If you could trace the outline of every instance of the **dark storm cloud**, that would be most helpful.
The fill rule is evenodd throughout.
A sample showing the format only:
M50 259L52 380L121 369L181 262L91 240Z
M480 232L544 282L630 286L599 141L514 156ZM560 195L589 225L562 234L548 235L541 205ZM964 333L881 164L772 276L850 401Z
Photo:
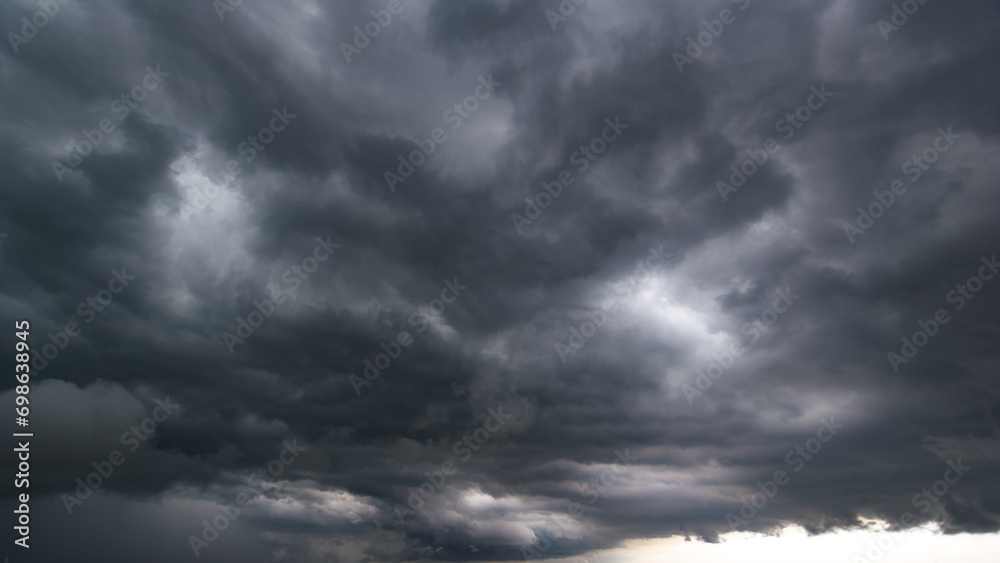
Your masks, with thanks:
M629 539L681 535L714 541L732 529L725 516L782 468L792 479L740 529L768 532L793 523L815 532L862 526L867 518L935 520L947 531L996 532L1000 526L997 472L997 281L986 281L959 311L952 295L997 253L996 182L997 7L929 1L887 40L876 23L891 16L891 3L850 2L584 2L553 29L545 13L561 3L518 0L404 3L348 63L343 47L390 3L244 2L219 18L213 1L67 3L26 43L2 52L3 242L5 318L30 319L37 350L74 320L81 328L32 381L37 457L32 466L35 555L49 561L81 553L111 561L176 561L193 555L190 541L237 499L250 473L276 460L288 439L306 445L307 452L256 488L237 519L199 554L205 560L379 561L516 559L551 533L547 558L613 546ZM167 396L181 406L71 517L61 500L101 461ZM897 373L886 358L941 308L951 319ZM832 417L845 427L796 473L785 457ZM912 500L958 459L973 469L925 513ZM136 279L91 321L77 309L123 267ZM675 57L727 7L739 15L679 73ZM724 202L717 187L771 138L781 146ZM898 178L908 186L852 243L844 230ZM448 136L391 192L385 178L438 127ZM566 169L574 179L520 233L513 219ZM107 117L116 127L61 180L53 170ZM903 166L950 126L959 138L915 179ZM287 294L231 353L224 339L277 291ZM686 390L735 343L746 349L692 402ZM141 84L149 66L169 74L122 118L112 105ZM788 136L778 123L807 104L814 87L834 93ZM0 7L0 30L19 30L38 5L17 1ZM474 94L482 76L500 84L454 127L447 114ZM250 161L246 149L277 112L294 115ZM314 271L301 271L318 238L340 245ZM584 156L610 120L628 126L591 159ZM640 273L652 247L672 256L650 275ZM788 310L769 320L779 289L799 295ZM592 333L584 327L599 309L622 305ZM491 409L511 415L480 443ZM434 494L403 518L429 474ZM622 473L613 471L616 451L639 458ZM233 160L241 169L222 187L212 184ZM455 472L435 478L448 461Z

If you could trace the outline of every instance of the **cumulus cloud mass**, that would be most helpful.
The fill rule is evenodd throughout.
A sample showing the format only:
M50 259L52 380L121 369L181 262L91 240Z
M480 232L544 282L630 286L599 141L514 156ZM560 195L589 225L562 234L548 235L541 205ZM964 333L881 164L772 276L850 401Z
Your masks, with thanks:
M295 562L485 561L589 557L647 540L688 540L712 550L741 537L930 530L938 537L995 538L1000 526L1000 324L999 68L1000 16L996 2L928 0L360 0L10 0L0 5L0 107L0 253L6 350L27 341L26 359L1 390L4 408L28 405L28 426L11 423L11 442L3 491L10 561ZM16 478L22 439L30 440L30 477ZM30 505L29 526L17 530L20 504Z

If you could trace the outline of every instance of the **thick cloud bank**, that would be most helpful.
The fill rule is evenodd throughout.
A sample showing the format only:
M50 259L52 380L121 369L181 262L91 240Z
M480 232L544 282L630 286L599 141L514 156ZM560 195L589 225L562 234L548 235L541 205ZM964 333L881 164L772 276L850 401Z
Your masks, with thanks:
M732 530L770 532L795 524L817 533L887 521L901 529L936 521L946 533L1000 531L1000 332L998 55L1000 14L995 2L819 0L431 1L212 0L13 0L0 5L0 64L2 317L32 321L32 550L8 552L19 560L376 562L413 560L482 561L565 556L621 545L626 539L682 536L713 542ZM13 510L16 490L8 479L3 489L5 510ZM11 378L1 404L15 402Z

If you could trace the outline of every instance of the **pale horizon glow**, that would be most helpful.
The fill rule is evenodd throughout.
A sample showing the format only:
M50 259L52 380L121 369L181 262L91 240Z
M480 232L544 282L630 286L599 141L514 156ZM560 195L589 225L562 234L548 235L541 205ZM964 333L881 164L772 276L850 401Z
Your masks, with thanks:
M935 525L926 525L916 529L897 532L876 531L880 526L876 525L874 530L839 531L810 537L801 527L786 528L779 536L766 536L744 532L723 535L719 544L711 544L696 540L687 541L681 537L626 541L624 547L589 553L582 556L547 560L553 563L727 563L737 561L744 563L769 563L798 560L814 563L864 563L877 561L866 553L879 542L888 547L877 563L942 563L954 561L965 563L996 563L1000 548L1000 534L942 534Z

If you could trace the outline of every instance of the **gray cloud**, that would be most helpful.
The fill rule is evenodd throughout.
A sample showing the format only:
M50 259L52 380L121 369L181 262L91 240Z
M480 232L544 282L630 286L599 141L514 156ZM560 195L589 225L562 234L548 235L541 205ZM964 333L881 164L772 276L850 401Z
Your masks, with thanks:
M913 511L917 522L938 521L948 533L999 531L997 281L986 281L959 311L949 296L997 252L997 134L996 7L988 2L928 2L886 41L877 21L891 17L892 3L849 0L719 2L586 2L553 30L545 14L560 3L511 0L408 2L348 65L341 46L388 4L379 0L348 6L323 1L244 2L220 20L210 1L67 3L28 43L0 51L2 200L3 317L31 320L31 345L38 351L73 320L81 332L39 372L32 368L32 554L43 561L83 554L109 561L175 561L194 556L187 540L236 499L249 474L275 459L288 439L309 445L306 453L254 493L238 519L199 555L205 561L520 560L523 548L555 536L544 557L578 554L639 538L685 536L713 542L731 529L725 517L786 463L786 452L814 436L822 418L835 417L845 428L743 528L764 533L797 523L816 534ZM60 499L167 395L182 406L70 517ZM231 354L223 339L259 302L294 283L297 289ZM922 514L910 500L958 459L974 467L933 510ZM384 177L439 126L449 137L392 193ZM896 373L886 358L940 309L952 318ZM137 277L91 323L76 310L124 266ZM52 167L107 117L117 126L71 173L57 179ZM725 202L716 187L770 138L781 147ZM510 220L565 169L574 179L521 234ZM726 7L740 13L681 74L674 59ZM908 187L852 244L843 230L898 178ZM417 513L400 520L397 508L449 459L457 469ZM950 126L961 138L914 180L903 166ZM251 162L239 147L272 119L274 107L297 115ZM683 390L735 343L746 348L693 404ZM835 95L787 138L777 124L822 85ZM111 108L156 65L170 75L125 117ZM412 339L359 396L352 382L405 330ZM457 129L444 113L474 93L481 75L501 83ZM629 128L592 161L581 151L616 117ZM20 1L0 6L0 30L17 31L38 5ZM233 159L242 169L198 214L187 212ZM327 237L341 246L313 272L290 273ZM673 256L651 276L628 282L653 246ZM482 445L473 434L501 404L512 417ZM626 448L639 459L609 485L599 480ZM789 286L802 297L772 322L764 313ZM592 312L615 302L623 308L592 333L582 329ZM585 343L562 361L555 345L571 343L571 329L587 332ZM454 280L469 288L446 304L441 289ZM469 436L478 447L466 460L455 445ZM16 489L7 482L4 503L13 506ZM3 390L4 404L13 403L14 383Z

